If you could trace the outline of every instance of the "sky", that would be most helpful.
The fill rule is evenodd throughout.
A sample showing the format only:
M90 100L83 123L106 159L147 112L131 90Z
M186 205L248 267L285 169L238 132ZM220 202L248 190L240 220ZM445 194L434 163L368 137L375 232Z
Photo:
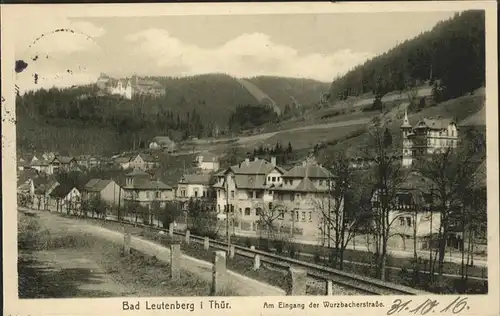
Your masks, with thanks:
M392 12L388 13L343 13L313 14L189 16L127 17L91 17L70 19L65 17L45 19L35 14L23 17L26 26L17 33L15 47L16 60L25 60L29 66L17 76L17 83L21 91L40 88L61 87L95 82L101 72L121 79L132 75L147 76L185 76L208 73L225 73L239 78L264 75L307 78L329 82L367 60L388 50L402 42L432 28L438 22L452 17L455 12ZM38 84L34 83L33 76L38 73ZM53 32L58 29L73 30L60 32Z

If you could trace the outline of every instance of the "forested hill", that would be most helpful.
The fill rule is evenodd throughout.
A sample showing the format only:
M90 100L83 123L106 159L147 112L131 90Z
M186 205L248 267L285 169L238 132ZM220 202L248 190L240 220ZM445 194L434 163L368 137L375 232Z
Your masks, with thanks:
M251 82L263 91L275 102L283 109L288 105L291 107L298 106L309 107L319 102L322 95L328 92L330 84L310 79L296 78L290 78L271 76L259 76L246 79Z
M71 88L40 90L19 96L16 102L18 126L18 147L23 150L42 148L49 150L71 149L75 152L83 151L100 153L104 150L119 150L145 146L152 137L165 134L178 141L190 137L210 137L230 128L236 132L244 128L252 128L256 124L264 124L260 119L243 125L238 118L243 118L256 111L263 114L267 113L267 109L261 106L260 101L234 78L224 74L207 74L187 77L148 77L158 81L165 89L166 95L158 98L143 97L131 100L127 100L117 96L102 95L98 90L96 85L80 86ZM315 92L308 97L304 91L315 91L307 85L314 82L305 80L302 85L290 92L305 103L305 99L317 100L320 96ZM263 88L257 87L263 91L270 90L270 95L277 96L278 88L267 83ZM280 86L287 90L289 78L274 78L271 82L282 82ZM277 119L272 115L267 118L271 120ZM277 100L283 100L278 95Z
M484 11L477 11L466 11L456 15L448 20L439 22L433 29L421 34L413 39L404 42L387 52L368 61L352 70L342 77L333 81L329 94L329 102L333 103L339 100L344 100L352 96L358 96L369 93L380 97L391 91L401 91L411 86L428 83L433 85L435 97L442 101L467 94L485 84L485 16Z

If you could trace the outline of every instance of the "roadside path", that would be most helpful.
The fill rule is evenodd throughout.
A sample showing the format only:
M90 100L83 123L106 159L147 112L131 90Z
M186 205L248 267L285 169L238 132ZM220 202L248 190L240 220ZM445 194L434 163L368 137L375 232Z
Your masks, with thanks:
M45 212L37 212L41 219L49 217L58 217L58 222L65 228L68 233L74 232L87 233L105 239L114 243L123 243L124 234L98 226L89 223L84 220L78 220L60 217L58 215ZM247 296L269 296L273 295L280 296L285 295L285 292L281 289L247 277L232 271L228 271L228 284L238 295ZM156 256L157 259L167 263L170 262L170 250L162 245L141 238L137 236L132 236L131 241L131 247L151 256ZM181 265L184 269L193 273L202 279L208 282L212 282L212 264L207 262L190 257L186 255L182 255Z

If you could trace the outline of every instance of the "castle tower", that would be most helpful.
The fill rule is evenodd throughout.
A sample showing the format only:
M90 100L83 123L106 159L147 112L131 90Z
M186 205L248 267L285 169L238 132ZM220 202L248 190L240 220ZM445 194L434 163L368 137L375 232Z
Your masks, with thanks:
M408 136L410 135L412 131L412 127L410 123L408 117L407 112L405 109L405 114L402 126L401 127L402 132L403 136L403 147L402 164L405 168L406 167L410 166L412 163L412 143Z
M132 85L130 79L128 79L126 84L124 93L124 97L130 100L131 98L132 100Z

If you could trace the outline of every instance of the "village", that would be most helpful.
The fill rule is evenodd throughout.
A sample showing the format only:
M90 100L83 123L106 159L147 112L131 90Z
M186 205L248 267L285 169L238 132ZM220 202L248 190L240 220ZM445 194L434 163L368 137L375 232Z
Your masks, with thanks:
M175 150L176 144L167 137L155 137L149 145L149 149L131 154L121 154L110 157L86 155L71 157L48 153L20 156L18 160L18 202L20 206L30 207L34 209L79 214L83 211L99 213L103 217L123 219L129 216L130 221L145 223L162 222L162 212L174 212L168 219L185 228L189 203L200 200L217 221L220 229L219 235L256 237L276 228L298 243L311 244L333 247L333 232L338 225L333 222L336 213L346 214L343 197L335 198L335 182L339 177L332 172L332 167L319 164L310 156L288 170L278 164L274 156L268 160L257 157L247 157L233 165L221 167L221 157L208 151L197 153L188 168L184 165L182 175L175 179L156 176L153 170L159 167L161 155L171 155ZM397 188L396 201L388 213L390 225L387 241L389 249L407 256L433 248L432 239L440 230L442 218L439 211L433 208L429 181L412 172ZM456 148L458 143L458 125L452 120L423 119L412 126L406 112L400 128L403 137L402 152L394 156L402 167L408 169L418 157L439 153L448 148ZM450 254L458 255L460 250L469 249L474 243L474 252L477 257L486 256L486 243L474 241L459 230L449 233L447 244ZM345 247L370 250L371 239L361 226L356 225L360 231L342 231L346 236ZM373 160L357 157L349 159L349 170L366 170L372 167ZM485 186L485 160L475 173L479 178L479 185ZM79 174L88 177L78 185L64 174ZM372 191L370 200L371 208L375 209L380 204L377 191ZM473 237L479 239L486 234L484 230ZM347 224L352 226L356 218L349 218ZM266 238L276 238L266 233ZM177 211L171 211L174 204ZM360 218L363 213L356 213Z

